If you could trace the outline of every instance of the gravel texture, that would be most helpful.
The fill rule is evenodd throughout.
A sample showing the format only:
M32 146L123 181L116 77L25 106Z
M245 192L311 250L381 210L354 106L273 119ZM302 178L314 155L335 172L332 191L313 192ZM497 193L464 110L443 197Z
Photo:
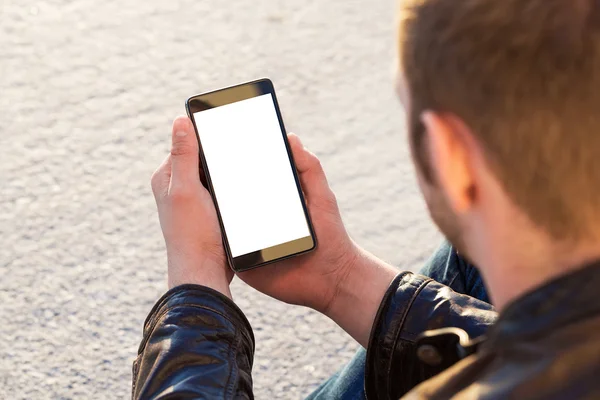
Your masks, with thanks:
M394 1L350 0L167 0L0 0L0 322L0 399L122 399L130 396L131 367L141 336L142 322L156 299L166 290L165 250L148 181L168 150L171 119L184 112L184 100L194 93L264 76L273 78L286 122L321 159L340 203L348 230L361 245L400 268L416 270L440 239L429 220L415 184L403 132L404 116L393 90L394 34ZM332 322L308 309L281 304L235 281L233 287L235 300L247 314L256 334L255 391L257 399L299 399L307 394L351 357L358 345Z

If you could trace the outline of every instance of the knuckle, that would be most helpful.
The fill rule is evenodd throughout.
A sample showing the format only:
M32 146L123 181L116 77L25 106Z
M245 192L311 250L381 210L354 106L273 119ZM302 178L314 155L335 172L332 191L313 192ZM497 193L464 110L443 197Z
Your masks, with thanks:
M338 203L336 195L330 189L328 193L324 196L324 204L328 209L334 211L332 212L337 212L338 208Z
M190 201L193 197L193 191L185 186L176 186L170 191L169 196L170 200L175 203L181 203Z
M313 167L316 169L321 170L323 169L321 161L315 154L311 153L310 152L309 159L312 167Z
M171 153L172 156L177 157L185 156L194 154L194 148L192 145L185 143L177 143L172 146Z

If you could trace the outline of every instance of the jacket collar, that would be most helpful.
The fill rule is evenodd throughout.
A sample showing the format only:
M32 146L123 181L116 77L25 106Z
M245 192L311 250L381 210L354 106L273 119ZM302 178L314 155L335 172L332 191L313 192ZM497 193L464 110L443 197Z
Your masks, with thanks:
M524 295L512 303L500 314L499 319L489 333L486 345L497 344L506 340L513 340L518 337L535 336L551 331L589 317L600 314L600 259L569 274L557 278L537 289Z

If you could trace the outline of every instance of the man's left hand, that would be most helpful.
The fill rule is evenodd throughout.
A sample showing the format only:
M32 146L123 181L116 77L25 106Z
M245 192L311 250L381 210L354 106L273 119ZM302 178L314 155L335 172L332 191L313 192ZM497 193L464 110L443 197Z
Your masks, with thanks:
M208 191L201 183L199 167L199 149L197 140L191 121L186 117L179 117L173 122L171 152L163 163L152 176L152 188L157 205L160 222L166 244L168 261L168 280L169 288L189 283L207 286L218 291L231 298L229 286L234 274L228 266L223 246L221 233L213 201Z

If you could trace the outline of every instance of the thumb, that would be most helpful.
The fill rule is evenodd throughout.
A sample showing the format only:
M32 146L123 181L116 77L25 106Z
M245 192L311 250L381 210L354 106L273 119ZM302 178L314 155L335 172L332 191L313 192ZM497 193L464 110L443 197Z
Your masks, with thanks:
M180 186L184 187L191 185L200 184L199 171L199 149L198 144L191 121L186 117L179 117L174 120L172 131L171 166L171 187L175 187Z
M299 175L304 193L309 200L327 199L333 195L328 183L322 166L317 156L312 153L305 148L297 135L290 133L288 138Z

